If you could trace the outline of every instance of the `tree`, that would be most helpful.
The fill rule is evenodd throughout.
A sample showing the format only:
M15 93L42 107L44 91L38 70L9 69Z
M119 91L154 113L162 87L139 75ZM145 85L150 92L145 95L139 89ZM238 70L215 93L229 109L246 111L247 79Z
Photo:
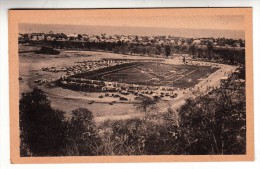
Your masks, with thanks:
M28 34L24 34L23 37L26 44L30 39Z
M146 96L143 96L141 99L141 100L140 104L136 105L136 108L145 112L149 111L148 110L148 109L153 108L154 108L155 104L156 106L157 100L154 99Z
M183 149L183 145L184 141L183 141L178 128L176 125L169 124L159 124L153 123L155 124L149 125L148 124L147 128L145 140L145 144L144 149L146 154L151 155L173 155L171 154L179 155L184 153Z
M77 38L80 39L82 39L84 37L80 34L78 34Z
M19 110L20 139L20 152L21 156L55 156L64 155L64 146L65 148L67 143L66 130L66 123L63 116L64 112L57 110L53 110L51 107L50 102L45 95L42 90L36 88L31 92L27 93L23 93L20 101Z
M162 51L161 46L160 45L156 45L156 50L155 54L158 55L160 55Z
M145 114L144 120L145 119L146 121L148 114L146 113L153 109L156 109L156 104L158 101L159 100L155 99L145 96L142 96L141 101L140 103L136 105L136 109L143 111Z
M89 156L96 155L100 154L99 153L98 147L99 148L101 144L101 140L98 135L93 119L93 114L87 109L83 108L79 108L77 109L72 111L72 116L70 120L70 127L68 133L68 135L70 139L70 141L74 148L74 155L85 156Z
M146 123L142 120L138 118L134 118L132 119L113 121L110 126L112 130L110 137L110 138L106 140L112 140L113 144L112 153L116 155L144 155L145 137L147 129ZM104 144L105 147L107 146L105 142ZM107 149L109 149L108 148L104 148ZM111 152L111 147L110 150Z
M211 60L212 58L213 44L210 42L207 43L208 55L208 59Z
M196 47L193 43L189 48L189 50L191 53L193 57L194 58L196 54Z
M165 48L165 53L166 57L169 57L171 53L171 49L169 45L166 45Z
M203 50L201 48L197 48L198 58L203 58Z
M185 141L186 146L184 148L187 154L244 154L246 151L246 126L245 95L240 93L239 91L233 90L232 92L224 89L220 89L216 91L213 91L211 95L207 95L193 100L190 99L186 101L186 104L182 106L179 112L180 118L180 128Z
M139 42L139 37L137 36L135 36L135 42L139 43L137 42Z

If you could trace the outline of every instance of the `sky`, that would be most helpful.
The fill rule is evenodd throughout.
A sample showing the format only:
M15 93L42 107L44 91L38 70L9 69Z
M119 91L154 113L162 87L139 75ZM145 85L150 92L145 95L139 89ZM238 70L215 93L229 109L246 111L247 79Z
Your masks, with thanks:
M46 10L39 10L35 11L31 10L22 12L23 10L17 12L21 12L19 19L19 23L29 23L52 24L84 25L100 25L105 26L150 27L173 28L203 29L210 29L233 30L244 30L245 24L244 18L243 14L238 11L234 11L226 9L184 9L140 9L100 10L96 10L92 9L90 10L79 10L75 11L71 10L60 10L56 11Z

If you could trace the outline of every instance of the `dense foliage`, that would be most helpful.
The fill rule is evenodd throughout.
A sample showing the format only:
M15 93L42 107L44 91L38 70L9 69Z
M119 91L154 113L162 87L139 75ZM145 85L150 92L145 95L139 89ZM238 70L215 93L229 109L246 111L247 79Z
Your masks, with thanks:
M75 155L94 155L93 151L100 143L95 129L94 129L92 113L86 109L80 108L72 112L72 118L68 120L64 117L65 112L58 110L52 109L50 102L47 98L45 94L39 89L35 88L32 92L27 93L23 93L20 102L19 110L20 110L19 116L20 126L20 156L52 156Z
M179 112L180 120L180 126L186 145L185 149L186 153L191 154L242 154L246 153L246 121L245 98L243 94L236 92L226 90L224 91L216 91L211 95L204 96L193 100L187 100L187 103L181 108Z
M31 92L22 94L22 98L20 101L20 108L19 106L20 114L20 127L21 149L21 156L32 155L42 156L55 155L63 154L63 147L65 147L67 142L66 137L66 131L65 133L66 124L64 120L63 112L57 110L53 110L51 107L50 102L42 91L38 89L35 89ZM29 149L24 149L25 146Z
M136 108L145 112L144 119L139 117L123 120L109 120L104 122L98 126L95 125L92 114L89 110L81 108L75 110L71 112L69 118L66 119L62 111L51 109L50 102L41 90L35 89L31 92L22 95L20 102L20 126L21 148L21 156L61 156L116 155L141 155L200 154L246 154L246 114L245 95L244 91L237 88L222 89L213 90L210 94L192 99L188 99L184 105L176 112L170 108L163 114L154 114L149 110L155 110L156 100L144 99Z

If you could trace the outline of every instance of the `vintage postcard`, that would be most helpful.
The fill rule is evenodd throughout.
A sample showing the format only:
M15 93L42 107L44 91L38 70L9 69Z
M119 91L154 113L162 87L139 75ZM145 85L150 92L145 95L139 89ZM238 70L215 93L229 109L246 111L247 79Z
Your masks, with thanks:
M252 8L156 8L154 9L104 9L58 10L9 10L10 105L11 141L11 163L93 163L116 162L178 162L201 161L254 161L253 73L252 32Z

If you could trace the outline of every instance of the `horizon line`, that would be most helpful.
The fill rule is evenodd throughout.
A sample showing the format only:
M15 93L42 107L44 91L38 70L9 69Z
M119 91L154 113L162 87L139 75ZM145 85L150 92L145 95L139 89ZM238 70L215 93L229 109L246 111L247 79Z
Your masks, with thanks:
M32 24L37 25L54 25L59 26L57 25L70 26L91 26L95 27L93 26L108 27L122 27L139 28L151 28L168 29L178 29L195 30L213 30L230 31L243 31L244 33L245 29L211 29L207 28L209 29L197 28L189 28L167 27L149 27L143 26L145 27L141 26L121 26L105 25L86 25L70 24L61 24L45 23L20 23L17 25L23 24L34 25Z

